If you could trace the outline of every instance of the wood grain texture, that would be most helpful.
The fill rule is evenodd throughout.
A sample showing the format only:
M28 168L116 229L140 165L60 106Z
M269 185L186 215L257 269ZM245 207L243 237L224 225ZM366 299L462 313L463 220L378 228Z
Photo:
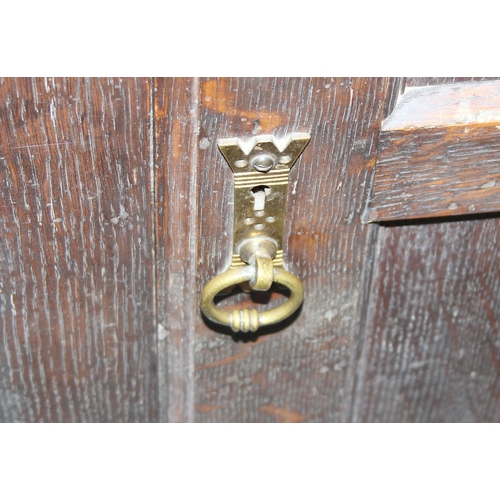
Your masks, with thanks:
M372 227L360 224L360 215L365 208L375 157L375 148L389 85L387 79L312 79L308 78L258 79L222 79L201 79L199 98L200 106L199 165L198 178L199 222L195 311L199 309L199 297L203 286L218 273L228 268L231 254L233 180L231 172L217 148L217 139L268 133L283 135L294 132L310 132L311 141L291 173L284 253L288 269L302 278L306 296L301 312L286 325L259 332L259 336L231 335L227 330L206 324L199 315L195 327L195 386L196 420L204 422L230 422L343 421L349 416L363 297L363 280ZM241 295L224 300L225 308L263 298L255 296L251 299ZM276 291L269 298L276 299L280 294Z
M454 83L471 82L479 82L491 80L500 80L500 77L394 77L389 79L389 86L384 113L384 119L390 115L396 106L399 96L403 95L407 89L412 87L445 85Z
M382 131L416 129L426 127L448 126L499 122L500 116L500 81L487 81L485 82L473 82L416 88L408 88L400 98L394 111L384 122Z
M412 76L406 77L403 76L397 77L388 78L388 86L387 97L385 102L384 119L388 117L393 111L398 101L400 96L404 94L406 90L412 87L417 87L443 85L447 85L451 83L480 82L491 80L500 80L500 77L495 77L489 76L485 77L481 76L461 76L457 77L453 76L447 76L443 77L439 76Z
M243 78L195 79L104 79L0 79L0 421L55 422L284 422L391 421L499 421L499 365L499 219L399 226L364 225L381 122L397 104L402 88L428 84L418 79ZM293 132L311 132L311 141L291 173L285 240L285 266L303 280L306 294L302 309L287 323L250 335L235 335L202 319L198 303L203 285L228 267L231 257L233 178L216 145L217 139L268 133L282 135ZM450 165L474 165L475 175L459 182L470 191L488 171L490 175L477 190L494 210L499 123L493 118L451 124L449 114L445 125L433 122L412 129L400 124L388 130L398 115L392 114L383 126L400 142L382 143L380 164L385 150L395 149L409 161L419 155L442 169L424 190L427 194L438 183L453 187ZM284 299L279 288L268 294L232 294L222 302L228 309L255 302L265 309ZM427 138L415 139L415 130L426 129ZM397 179L404 180L405 170L400 168ZM428 168L418 173L424 180Z
M198 140L198 104L197 79L174 79L156 78L155 85L156 188L156 242L158 322L159 413L161 422L189 422L194 420L194 341L195 319L199 313L195 308L197 210Z
M152 222L149 156L149 80L107 79L3 79L0 84L0 374L0 420L6 422L122 422L156 420L156 379L153 285Z
M500 81L474 83L466 83L408 89L400 99L395 110L383 124L380 140L368 220L373 221L459 215L471 213L495 212L500 210Z
M393 112L396 106L401 95L404 93L405 89L406 79L403 77L398 77L394 78L388 78L388 88L387 90L384 108L383 117L385 119Z
M366 338L358 371L358 382L353 421L377 422L500 422L500 218L484 219L384 227L380 227L366 326Z
M455 83L476 81L476 82L499 79L499 77L405 77L405 86L409 87L424 86L430 86L448 84Z

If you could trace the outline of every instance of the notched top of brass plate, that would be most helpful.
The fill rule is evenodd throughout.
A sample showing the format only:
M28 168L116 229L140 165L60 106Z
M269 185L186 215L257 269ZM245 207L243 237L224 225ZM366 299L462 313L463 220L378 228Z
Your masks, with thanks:
M234 331L254 331L260 326L276 323L291 315L300 305L303 299L303 290L301 281L282 267L283 249L283 237L286 209L286 203L290 170L310 140L310 135L306 133L295 133L280 139L270 135L260 135L247 140L236 138L218 140L219 148L234 174L234 210L233 253L230 269L215 278L207 284L202 293L202 310L207 317L215 322L231 326ZM264 312L245 309L229 312L220 309L212 302L215 295L237 284L245 291L269 289L274 281L289 286L292 295L286 302L277 308Z

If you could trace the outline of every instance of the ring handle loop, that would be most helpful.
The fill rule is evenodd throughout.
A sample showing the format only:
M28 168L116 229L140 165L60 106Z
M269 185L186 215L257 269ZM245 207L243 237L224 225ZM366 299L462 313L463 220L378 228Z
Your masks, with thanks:
M302 283L296 276L280 267L274 267L273 281L289 288L291 292L289 299L279 306L271 310L261 312L256 309L242 309L231 311L226 311L215 305L214 299L217 294L230 286L253 280L255 276L255 270L251 265L228 270L212 279L203 289L201 297L201 309L207 318L217 323L231 327L234 332L240 331L244 332L255 331L260 327L277 323L292 315L299 307L303 300L304 294Z

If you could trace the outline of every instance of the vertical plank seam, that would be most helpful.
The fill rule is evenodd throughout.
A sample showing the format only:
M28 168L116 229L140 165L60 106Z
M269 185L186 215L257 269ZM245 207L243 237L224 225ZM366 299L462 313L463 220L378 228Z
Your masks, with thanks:
M160 400L161 394L160 387L159 352L158 317L158 306L157 302L158 298L157 289L157 255L156 251L157 237L157 226L156 185L156 171L155 167L156 149L156 124L155 87L156 81L155 77L150 77L149 80L150 87L149 91L150 109L149 117L150 119L149 128L150 132L149 143L150 152L149 157L150 185L151 200L152 236L151 249L152 265L152 303L153 311L152 311L155 340L155 367L156 371L155 398L156 407L154 413L154 417L156 421L160 421Z
M197 293L196 285L198 250L198 163L199 159L198 150L199 118L199 77L194 77L192 83L190 114L191 125L190 129L193 136L191 155L189 214L190 218L189 230L190 272L190 289ZM195 365L194 354L195 320L197 312L196 309L190 317L190 323L186 330L188 345L189 358L188 362L189 376L186 399L186 418L187 422L195 422ZM194 304L198 304L197 299Z
M344 421L350 423L355 422L355 412L360 374L363 368L360 368L366 336L369 308L374 270L378 259L379 253L378 249L379 245L379 224L371 224L369 228L370 233L367 239L367 246L363 268L361 288L362 294L355 334L357 341L354 349L351 363L352 369L352 385L348 408L345 416Z
M366 241L366 248L361 279L361 296L358 308L356 324L354 334L354 346L351 358L351 377L352 382L349 397L343 419L344 422L353 422L359 380L358 373L366 335L368 314L375 260L377 256L379 225L373 224L368 227L368 235ZM373 188L373 184L378 154L378 145L380 138L380 130L383 119L383 111L387 104L388 94L390 88L389 81L387 77L385 84L384 100L380 115L378 136L377 139L377 149L375 155L375 160L370 177L365 208L361 219L361 223L366 223L366 219L368 212Z

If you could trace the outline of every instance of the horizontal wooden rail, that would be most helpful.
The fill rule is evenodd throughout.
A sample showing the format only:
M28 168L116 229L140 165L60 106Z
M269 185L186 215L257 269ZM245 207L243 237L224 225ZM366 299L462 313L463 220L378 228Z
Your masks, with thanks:
M384 122L382 126L372 194L368 214L368 222L392 220L449 216L500 211L500 80L410 88L402 95L394 111Z

